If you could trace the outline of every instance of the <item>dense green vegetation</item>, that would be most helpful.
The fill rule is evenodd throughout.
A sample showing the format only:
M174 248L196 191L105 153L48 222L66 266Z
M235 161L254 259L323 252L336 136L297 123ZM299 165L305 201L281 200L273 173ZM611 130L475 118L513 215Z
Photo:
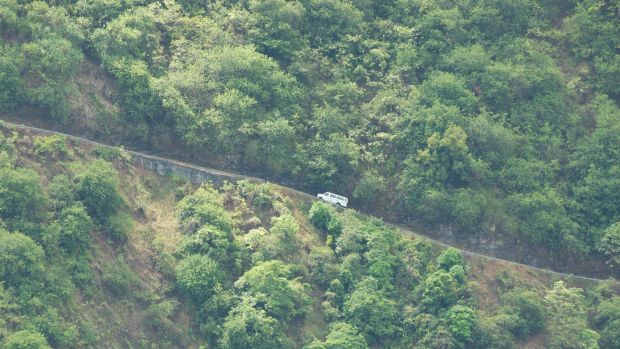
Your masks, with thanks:
M394 0L385 1L307 0L188 1L69 1L53 2L0 0L0 109L6 112L36 109L46 113L52 123L82 124L96 132L166 147L183 145L194 154L208 154L208 160L291 181L311 190L335 189L354 198L359 207L426 223L451 223L461 231L483 230L502 233L551 250L583 254L599 250L613 261L619 260L617 225L620 220L620 103L619 5L617 1L588 0L450 1ZM108 77L97 77L93 63L102 66ZM91 215L104 208L85 205Z
M339 210L320 202L307 203L290 198L274 186L243 181L216 189L208 183L195 188L180 178L144 176L121 150L80 148L56 136L23 137L16 133L0 136L0 203L0 348L30 348L138 347L143 348L197 347L216 348L445 348L616 348L619 342L620 304L618 285L611 282L582 289L530 274L501 269L487 277L479 266L493 268L491 261L468 262L457 249L441 249L423 240L411 238L379 221L349 210ZM170 210L171 224L162 218Z

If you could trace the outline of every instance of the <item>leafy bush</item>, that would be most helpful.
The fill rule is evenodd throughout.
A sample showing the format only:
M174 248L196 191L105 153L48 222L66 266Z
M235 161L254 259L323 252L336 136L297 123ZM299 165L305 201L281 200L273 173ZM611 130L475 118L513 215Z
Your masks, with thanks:
M192 194L182 199L177 205L177 209L181 222L187 225L190 229L194 231L204 224L209 224L220 229L225 232L230 232L232 229L232 221L229 214L224 210L223 203L223 197L210 185L204 184Z
M0 275L6 287L12 289L28 294L39 290L42 286L42 278L44 274L44 260L45 254L42 248L30 238L20 233L8 233L0 229Z
M310 303L310 299L306 293L306 285L302 283L298 278L293 278L292 266L276 260L261 262L248 271L235 282L235 287L246 291L254 297L258 303L262 305L269 315L281 320L289 320L294 317L304 315L307 311Z
M244 297L239 305L233 308L227 316L223 325L222 335L219 341L219 346L223 349L250 348L261 349L284 348L288 347L286 339L281 327L277 320L267 315L265 310L256 307L256 301L248 297Z
M110 163L102 160L95 160L89 164L87 168L78 175L80 180L77 190L77 197L83 202L91 217L100 224L106 223L120 208L123 202L119 192L119 180L117 172Z
M314 226L323 231L326 232L328 228L332 218L331 212L330 211L326 204L318 201L315 201L312 206L309 212L308 219Z
M34 170L20 168L16 169L6 168L0 168L0 216L9 224L9 228L13 227L12 222L19 223L19 221L26 222L26 221L35 222L40 218L41 212L46 204L46 198L40 183L40 178Z
M369 347L365 339L358 331L355 327L349 324L341 322L331 324L329 333L326 337L325 341L321 342L317 340L314 341L310 344L304 347L304 349L336 349L340 348L355 349L365 349Z
M176 267L176 271L177 283L181 291L198 304L206 300L211 296L216 285L224 280L224 275L222 275L219 265L209 257L195 254L182 259Z
M620 264L620 222L616 222L610 226L605 230L602 238L598 245L598 249L602 252L606 254L610 260L617 264Z
M502 296L502 301L505 305L503 312L514 315L515 319L514 323L509 327L510 331L519 338L526 338L540 331L545 326L545 312L544 305L540 296L534 292L530 291L513 291Z
M78 204L64 208L61 212L60 217L61 234L60 235L60 245L70 254L80 254L89 249L91 240L90 233L93 225L91 220L82 204Z
M35 154L49 158L55 158L67 155L68 153L67 140L65 136L57 135L52 135L50 136L40 136L35 138L34 145L34 150Z
M460 251L454 248L448 248L437 258L437 262L439 267L446 271L450 271L453 266L458 266L465 267L465 261Z
M26 330L21 330L23 331L18 331L8 336L4 342L4 348L9 349L51 349L47 342L45 338L42 334L38 332L34 332Z
M119 212L108 218L105 227L106 230L114 240L119 241L125 241L127 238L127 233L131 230L133 226L133 222L132 217L128 214L124 212Z
M396 322L398 313L395 302L388 298L379 288L377 280L371 277L367 277L357 284L354 291L344 303L344 312L346 317L350 323L359 329L370 338L374 340L380 339L381 337L393 335L397 331Z
M477 317L475 311L466 306L456 305L451 307L446 314L448 325L448 329L457 342L459 348L464 348L469 343L473 341L473 336L477 329Z

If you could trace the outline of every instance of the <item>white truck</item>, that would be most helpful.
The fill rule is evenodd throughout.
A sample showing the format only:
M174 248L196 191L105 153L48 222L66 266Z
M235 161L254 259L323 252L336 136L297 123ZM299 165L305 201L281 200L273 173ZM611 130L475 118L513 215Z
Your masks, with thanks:
M317 198L321 199L327 202L338 205L342 207L347 207L348 201L347 197L342 196L329 192L324 192L326 193L321 193L317 194Z

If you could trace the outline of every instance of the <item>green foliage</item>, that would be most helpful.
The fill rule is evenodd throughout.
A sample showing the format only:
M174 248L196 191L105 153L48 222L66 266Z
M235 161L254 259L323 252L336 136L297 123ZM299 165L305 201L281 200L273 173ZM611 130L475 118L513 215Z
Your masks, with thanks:
M386 186L385 179L374 170L364 172L362 176L353 193L353 197L363 200L367 202L374 202L380 198L384 194L386 190Z
M419 287L420 299L420 304L430 311L435 313L454 304L457 299L457 285L453 277L448 273L442 270L440 270L429 275Z
M23 64L21 55L15 48L5 45L0 45L0 92L0 110L4 111L8 111L16 107L24 98L24 84L20 76L21 65ZM5 19L3 15L3 22Z
M51 158L60 157L68 154L67 141L65 136L57 135L53 135L49 136L44 136L36 137L34 144L35 149L34 150L35 154L45 157Z
M232 224L230 216L223 208L223 197L210 185L204 184L192 194L182 199L177 205L177 209L181 222L187 225L191 232L205 224L209 224L225 232L230 232L232 228Z
M338 322L331 325L329 334L326 337L325 341L320 341L316 340L303 348L305 349L363 349L368 348L365 338L361 335L355 327L349 324L341 322Z
M95 160L82 172L78 174L80 180L77 190L77 196L83 203L92 218L99 224L103 224L109 220L113 215L117 213L124 201L119 194L119 179L116 171L111 164L103 160Z
M465 267L465 261L463 256L460 251L454 248L448 248L437 258L437 262L438 266L446 271L450 271L452 267L457 266Z
M554 284L554 288L548 291L545 297L545 303L548 319L547 323L550 334L549 343L549 348L598 348L598 341L600 335L587 327L586 311L584 301L584 297L580 289L572 288L566 288L563 282L559 281Z
M457 342L457 347L464 348L469 343L473 341L473 336L476 330L477 324L477 317L475 311L466 306L456 305L449 309L446 315L448 326L450 332Z
M90 234L93 227L93 224L83 205L77 204L63 209L60 214L60 225L61 229L60 238L60 246L64 248L69 254L78 254L82 253L90 248L91 240Z
M262 349L281 348L285 348L288 346L283 332L277 320L269 316L265 310L256 307L256 301L251 298L244 297L239 305L232 309L226 318L223 327L222 337L219 341L219 346L223 349L250 348Z
M224 279L218 264L210 258L204 255L194 254L182 259L176 267L176 273L177 283L181 291L198 304L208 299L213 293L213 291L217 284L222 282Z
M264 309L269 315L281 320L289 320L297 316L302 316L307 312L310 300L306 292L306 285L301 282L299 278L293 278L292 266L276 260L263 262L256 265L235 282L235 287L247 291L259 304L263 304Z
M337 269L336 258L332 248L325 246L314 246L310 252L309 256L308 267L313 281L319 285L326 286L336 277Z
M366 338L376 339L393 335L397 331L396 322L398 315L395 302L387 297L379 288L377 280L372 277L367 277L358 283L355 287L355 289L344 303L344 313L348 321L368 337Z
M131 299L132 297L133 289L138 282L138 278L129 265L124 261L123 257L119 257L107 265L103 271L102 278L102 282L111 293L117 297L125 297Z
M20 233L8 233L4 230L0 230L0 275L7 288L19 292L29 293L38 291L42 285L42 280L44 269L44 260L45 254L41 246L28 237Z
M180 251L186 254L202 254L224 265L229 260L233 247L232 236L229 232L225 232L218 228L207 224L191 235L184 237Z
M504 313L514 316L514 321L510 324L509 329L517 338L527 338L543 329L545 324L545 310L544 305L540 296L534 292L530 291L513 291L502 296L502 303L504 303Z
M26 330L21 330L23 331L18 331L8 336L4 342L4 348L9 349L51 349L47 342L45 338L42 334L38 332L34 332Z
M328 228L332 218L331 212L326 204L319 201L315 201L312 205L308 217L309 221L316 227L321 230L325 232Z
M19 222L32 221L37 221L40 217L43 209L46 205L46 200L40 182L40 178L33 170L21 168L13 169L5 167L0 169L0 216L5 222L9 223L9 228L19 226Z

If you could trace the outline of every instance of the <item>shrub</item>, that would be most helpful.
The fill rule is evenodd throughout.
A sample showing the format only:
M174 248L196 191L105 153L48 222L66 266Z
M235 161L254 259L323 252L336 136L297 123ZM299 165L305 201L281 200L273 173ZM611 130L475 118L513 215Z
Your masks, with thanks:
M330 222L332 218L331 213L328 207L323 202L315 201L312 206L309 212L309 217L308 215L309 220L314 226L322 231L326 232L328 228Z
M341 322L338 322L331 325L329 334L326 337L325 341L321 342L317 340L313 341L310 345L304 347L304 349L365 349L369 347L363 335L362 336L355 327L349 324Z
M472 342L474 332L477 326L477 319L475 311L468 307L460 305L455 305L447 312L446 316L448 324L448 329L457 342L459 348L464 348L466 344Z
M204 184L192 194L185 197L177 204L177 208L181 222L187 225L192 225L191 233L204 224L210 224L220 229L225 232L230 232L232 229L232 220L229 215L225 210L223 206L223 198L210 184Z
M61 135L52 135L50 136L40 136L35 138L34 145L34 151L37 155L46 157L51 158L57 158L68 154L67 141L66 137Z
M454 248L448 248L437 258L437 262L439 267L446 271L448 271L454 266L458 265L464 268L466 264L463 256L460 251Z
M4 349L51 349L47 342L45 338L41 333L35 331L21 330L23 331L18 331L8 336L4 342Z
M426 309L434 313L438 312L442 309L453 305L457 299L457 285L453 277L448 273L442 270L440 270L429 275L419 287L419 291L421 296L420 301L421 305Z
M42 286L41 279L44 274L44 252L42 248L30 238L20 233L10 233L0 230L0 278L4 283L6 287L29 292L36 291Z
M620 264L620 222L616 222L605 229L603 238L601 240L598 245L598 249L602 252L606 254L610 260L617 264Z
M176 269L177 283L181 291L188 296L198 304L209 298L213 293L214 287L223 280L219 265L209 257L202 255L191 255L181 260Z
M130 159L130 155L123 149L118 147L100 146L93 150L94 154L99 158L109 162L121 160L123 161L127 161Z
M86 169L83 173L79 174L80 182L78 186L77 195L79 199L83 202L91 217L100 224L106 223L110 217L114 215L119 209L123 202L119 192L119 179L116 171L111 164L103 160L94 160Z
M293 278L292 266L276 260L260 263L248 271L234 283L236 287L249 292L259 303L263 305L268 314L282 320L287 320L293 317L305 314L310 303L310 299L306 293L305 285L300 282L299 278Z
M396 322L398 314L395 302L388 298L379 288L377 280L372 277L367 277L361 281L356 285L355 290L344 303L344 312L349 322L358 328L367 335L376 340L381 337L393 335L397 331Z
M118 212L118 213L109 218L107 222L105 227L107 231L112 238L117 241L125 241L127 237L127 233L131 230L133 226L133 222L132 217L128 214L124 212Z
M256 307L256 301L250 298L245 297L239 305L232 309L226 318L223 327L223 332L218 345L223 349L251 348L258 349L286 348L286 339L281 327L277 320L267 315L266 311Z
M0 168L0 217L8 223L11 221L36 221L39 217L46 204L46 199L37 173L29 169L14 169L6 168Z
M503 312L514 315L516 320L509 328L512 333L516 336L523 339L541 330L545 324L545 312L544 305L540 296L534 292L530 291L514 291L504 295L501 300L505 305Z
M82 204L78 202L78 204L65 208L61 212L60 224L61 228L60 235L60 245L67 251L71 253L82 253L90 247L90 232L93 226L91 220Z

